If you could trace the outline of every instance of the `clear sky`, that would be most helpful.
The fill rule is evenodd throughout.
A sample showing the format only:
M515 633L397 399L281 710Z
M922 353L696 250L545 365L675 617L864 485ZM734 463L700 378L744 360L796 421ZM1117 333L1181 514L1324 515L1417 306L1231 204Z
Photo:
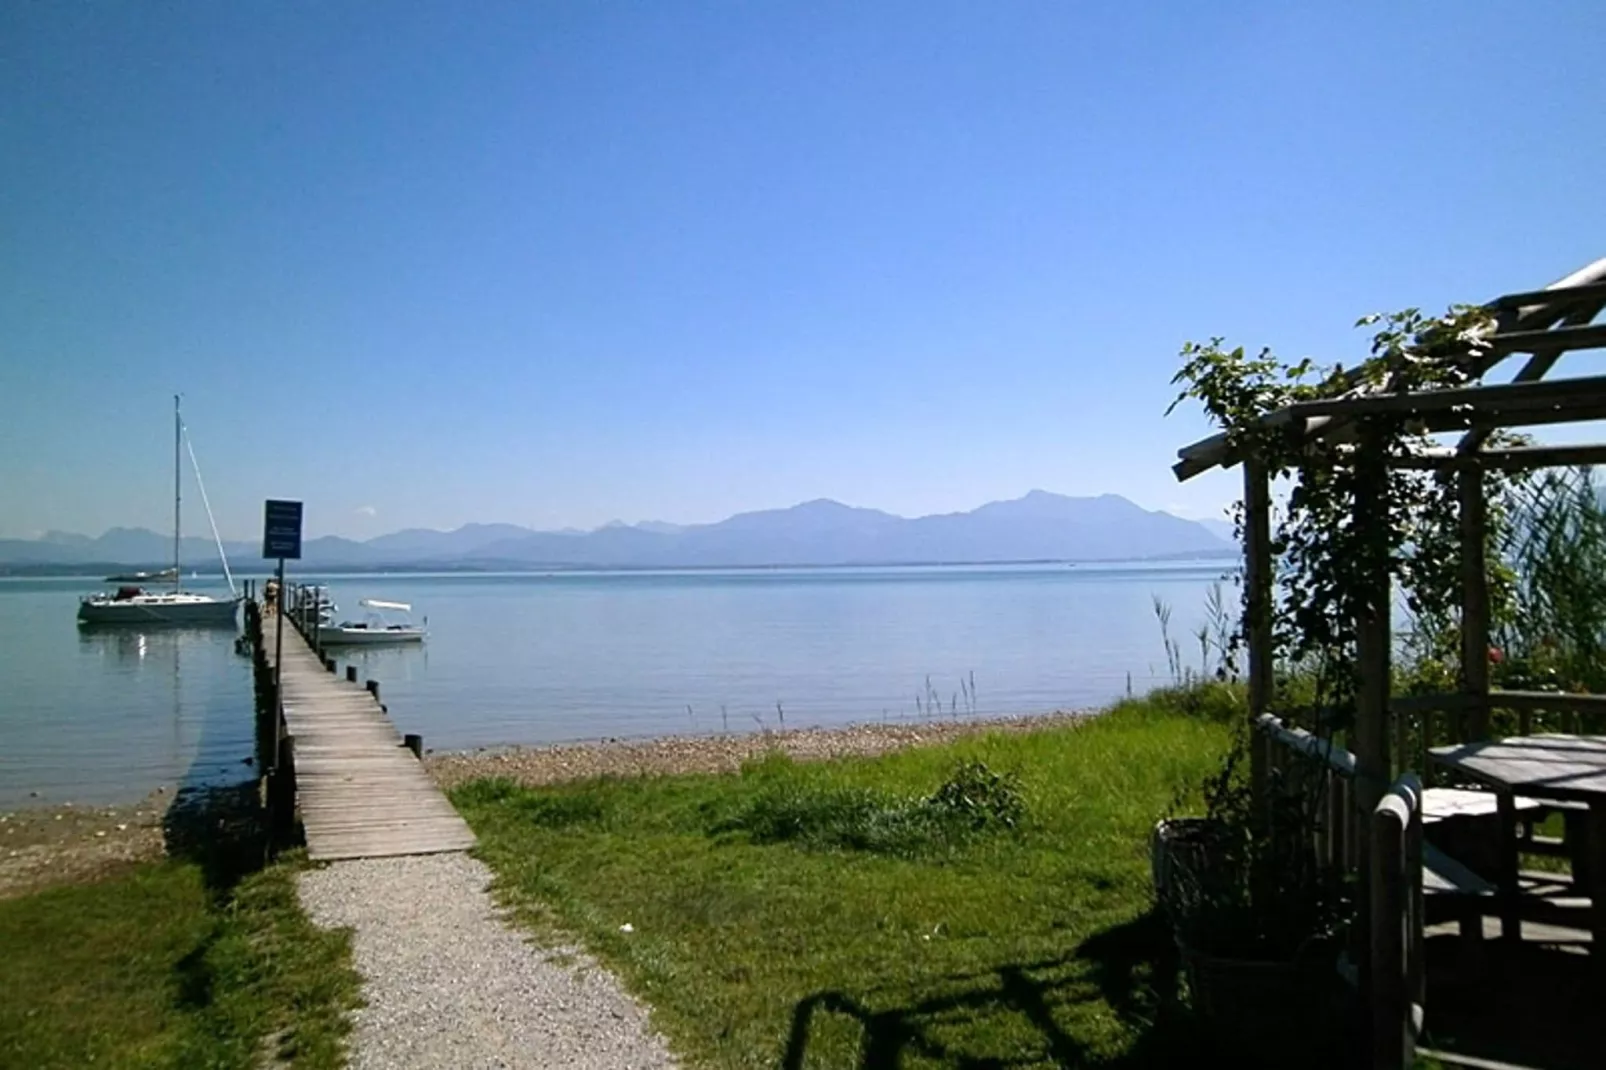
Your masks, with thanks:
M906 514L962 509L1038 487L1074 494L1119 492L1148 507L1212 516L1236 488L1229 477L1176 486L1168 468L1176 447L1206 432L1194 415L1163 418L1180 343L1216 334L1293 355L1355 359L1365 346L1352 321L1368 311L1476 300L1541 284L1605 253L1606 3L1298 3L845 2L11 3L0 5L0 535L169 523L169 394L180 390L225 536L252 537L265 495L305 498L310 532L355 535L477 521L588 527L616 518L696 521L823 496Z

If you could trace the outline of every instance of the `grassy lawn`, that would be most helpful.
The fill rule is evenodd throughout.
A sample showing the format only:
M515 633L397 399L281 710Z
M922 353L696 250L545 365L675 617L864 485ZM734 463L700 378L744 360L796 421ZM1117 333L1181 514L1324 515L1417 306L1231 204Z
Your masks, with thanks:
M1167 996L1169 933L1149 912L1148 832L1184 786L1211 770L1227 745L1227 729L1210 717L1181 715L1162 699L1126 705L1090 724L1017 735L985 735L871 759L796 764L778 757L751 764L740 775L610 779L535 790L491 779L461 786L453 797L481 837L481 853L498 874L501 893L531 927L578 938L654 1008L654 1022L696 1066L899 1067L1165 1066L1198 1054L1198 1036ZM1015 824L955 805L930 801L965 759L1017 778L1025 812Z
M249 875L223 892L209 886L205 869L194 862L162 861L139 865L90 883L57 887L0 903L0 1066L39 1068L84 1066L217 1068L260 1066L276 1058L298 1067L321 1068L343 1065L344 1011L354 1003L358 980L350 967L346 937L316 929L299 911L292 864L282 863Z

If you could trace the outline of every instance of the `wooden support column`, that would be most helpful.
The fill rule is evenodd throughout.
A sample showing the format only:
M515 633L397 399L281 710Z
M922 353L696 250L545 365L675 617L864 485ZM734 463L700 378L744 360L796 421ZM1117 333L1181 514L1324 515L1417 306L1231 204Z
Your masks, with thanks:
M1356 711L1353 732L1357 767L1356 804L1361 813L1361 827L1368 827L1371 813L1392 781L1390 754L1391 589L1385 460L1375 438L1369 437L1357 462L1363 467L1365 478L1354 506L1354 522L1366 541L1367 550L1356 563L1357 617Z
M1486 549L1487 508L1483 470L1479 467L1466 464L1457 473L1458 482L1462 584L1461 657L1461 686L1469 701L1460 723L1461 742L1483 740L1489 736L1489 682L1490 614Z
M1249 718L1252 726L1261 715L1269 711L1273 686L1273 649L1271 625L1272 579L1269 476L1262 462L1251 457L1243 463L1244 486L1244 633L1246 645ZM1263 748L1258 746L1251 749L1251 786L1257 797L1262 797L1268 772Z
M1271 620L1273 589L1273 566L1271 553L1269 476L1262 463L1249 459L1244 465L1244 508L1245 598L1248 689L1251 720L1268 711L1272 699L1273 681L1273 650Z
M1372 815L1392 779L1389 723L1391 620L1391 596L1386 460L1376 434L1366 434L1356 461L1363 476L1354 506L1353 520L1363 539L1363 551L1355 562L1356 606L1356 666L1354 723L1352 733L1356 770L1352 796L1354 826L1362 831L1372 828ZM1372 888L1361 895L1351 949L1357 956L1364 998L1372 998L1370 950ZM1358 871L1363 881L1376 880L1370 838L1363 832L1359 837Z

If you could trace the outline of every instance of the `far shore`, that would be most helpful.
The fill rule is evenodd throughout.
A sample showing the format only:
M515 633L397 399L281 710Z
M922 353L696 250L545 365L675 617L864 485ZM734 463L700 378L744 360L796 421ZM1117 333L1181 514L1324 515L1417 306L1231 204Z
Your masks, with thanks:
M612 739L533 746L501 746L427 754L425 763L438 783L447 790L474 779L499 776L529 786L563 783L604 776L639 776L736 772L744 762L778 752L800 761L873 756L907 748L944 743L965 736L995 732L1023 732L1085 720L1101 711L1091 709L989 718L908 723L872 723L731 734Z

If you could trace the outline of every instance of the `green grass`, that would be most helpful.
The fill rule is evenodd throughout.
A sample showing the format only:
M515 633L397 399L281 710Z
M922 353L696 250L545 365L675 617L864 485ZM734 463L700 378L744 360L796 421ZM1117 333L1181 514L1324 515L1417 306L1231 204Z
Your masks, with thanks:
M279 1063L309 1068L342 1066L346 1010L355 1004L358 979L350 966L347 936L315 929L298 909L292 863L282 863L250 875L222 894L209 888L201 865L163 860L91 883L57 887L0 904L0 1066L39 1068L99 1066L131 1067L244 1068Z
M1175 695L1126 705L1090 724L1026 734L993 734L872 759L795 764L779 756L752 764L739 775L600 780L558 788L524 789L496 779L464 785L453 797L475 828L504 898L539 932L577 937L654 1008L654 1022L695 1065L727 1067L1164 1066L1197 1053L1198 1037L1168 997L1170 934L1151 913L1147 834L1180 790L1217 766L1229 733L1214 717L1228 702L1180 716ZM983 789L938 791L968 759L1013 778L998 805L969 806ZM1025 812L1015 814L1006 796L1018 788Z

